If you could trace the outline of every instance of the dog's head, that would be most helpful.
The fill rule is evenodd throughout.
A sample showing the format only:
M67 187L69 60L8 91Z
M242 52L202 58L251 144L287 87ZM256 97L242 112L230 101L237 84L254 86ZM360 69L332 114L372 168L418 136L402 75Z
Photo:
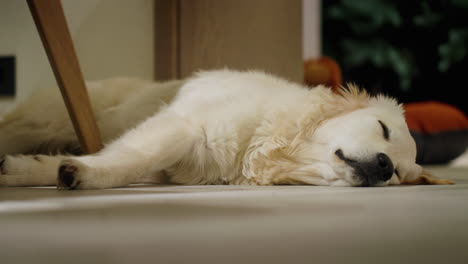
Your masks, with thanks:
M309 112L300 126L297 135L285 145L271 149L265 157L271 162L281 168L270 172L277 175L271 178L272 182L278 184L307 184L341 186L383 186L391 184L450 184L452 181L434 179L416 163L416 146L405 121L403 107L393 99L382 95L371 97L365 92L352 85L347 88L343 89L340 94L327 93L323 95L324 101L320 107Z
M323 153L318 156L319 162L329 168L320 173L330 185L345 186L381 186L391 184L400 184L409 179L416 179L422 172L422 168L415 163L416 157L416 147L415 142L411 136L405 121L402 107L393 100L387 97L381 96L370 98L366 107L343 113L338 116L325 120L317 128L310 138L310 143L314 145L314 154Z

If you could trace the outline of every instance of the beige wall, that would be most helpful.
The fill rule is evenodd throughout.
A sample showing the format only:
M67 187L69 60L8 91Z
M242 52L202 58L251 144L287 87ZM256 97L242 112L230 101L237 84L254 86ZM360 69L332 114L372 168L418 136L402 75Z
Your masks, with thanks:
M65 13L85 79L89 80L106 78L113 76L135 76L152 79L154 74L153 15L153 0L62 0ZM36 89L47 86L55 85L55 81L37 32L25 1L11 0L0 0L0 55L17 55L17 99L23 98ZM13 103L14 99L4 99L0 99L0 111Z

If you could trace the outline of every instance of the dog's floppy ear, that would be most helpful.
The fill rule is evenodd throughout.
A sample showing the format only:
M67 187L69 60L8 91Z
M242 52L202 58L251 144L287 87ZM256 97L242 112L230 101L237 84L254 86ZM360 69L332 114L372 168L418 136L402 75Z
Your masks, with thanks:
M261 185L288 184L300 184L323 185L323 180L319 173L311 166L304 165L296 159L293 151L288 141L284 138L272 137L264 138L256 144L251 145L247 150L243 165L243 175L249 179Z
M405 178L401 183L401 184L406 185L440 185L455 184L455 182L451 180L435 178L431 173L425 170L420 166L416 164L417 168L417 173L411 173L406 177Z
M277 177L277 175L287 174L289 168L293 162L287 154L287 150L286 149L288 144L287 140L281 137L262 137L256 139L254 143L250 145L245 154L243 165L243 175L261 185L269 185L273 184L273 178Z

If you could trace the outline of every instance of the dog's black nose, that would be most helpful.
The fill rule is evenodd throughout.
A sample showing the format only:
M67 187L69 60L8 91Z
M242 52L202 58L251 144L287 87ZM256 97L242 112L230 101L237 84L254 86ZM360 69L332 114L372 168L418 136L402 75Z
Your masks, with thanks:
M385 181L389 180L392 176L394 172L394 166L390 158L386 154L382 153L378 153L373 157L369 159L362 161L357 160L346 157L341 149L338 149L335 153L336 156L354 169L356 175L361 178L362 182L361 186L373 186Z
M394 167L392 162L390 158L386 154L382 153L378 153L375 157L365 162L361 162L356 164L355 168L361 177L363 181L363 186L373 186L379 183L384 182L390 179L394 172Z
M386 154L382 153L378 153L376 159L377 167L375 176L381 181L385 181L389 180L392 176L394 172L394 168L393 164L391 160Z

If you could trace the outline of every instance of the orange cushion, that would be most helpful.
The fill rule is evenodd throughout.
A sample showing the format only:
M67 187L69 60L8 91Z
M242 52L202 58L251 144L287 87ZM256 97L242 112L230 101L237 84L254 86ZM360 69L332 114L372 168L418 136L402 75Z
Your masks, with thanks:
M405 110L406 120L411 133L416 142L417 150L417 162L421 164L440 164L449 162L465 152L468 145L468 120L462 111L451 105L438 102L429 101L429 102L410 103L405 105Z
M309 59L304 62L304 81L307 85L311 86L315 86L319 84L323 84L331 88L335 91L339 88L342 83L341 71L339 66L336 61L328 57L324 56L322 57L313 59Z
M448 131L457 131L468 130L468 119L462 111L451 105L439 102L429 101L427 102L421 102L404 104L405 114L407 123L410 130L425 134L430 134Z

